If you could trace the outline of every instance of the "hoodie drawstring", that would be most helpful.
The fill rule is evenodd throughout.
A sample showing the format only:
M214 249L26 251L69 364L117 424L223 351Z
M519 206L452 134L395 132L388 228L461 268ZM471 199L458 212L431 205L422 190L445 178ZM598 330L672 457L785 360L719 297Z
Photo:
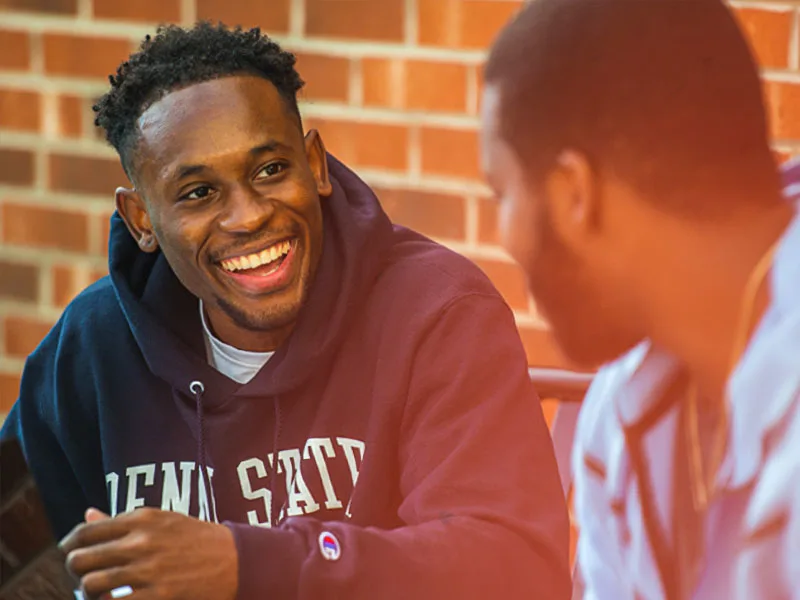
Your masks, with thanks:
M189 389L195 400L198 430L197 443L197 461L200 467L200 475L203 480L203 484L207 491L209 504L209 510L213 511L211 515L216 515L215 499L212 491L208 472L207 455L205 440L205 419L203 401L203 395L205 391L204 385L199 379L191 382ZM272 507L276 506L276 484L278 480L276 475L278 468L280 435L282 426L282 416L279 396L274 396L273 403L275 418L275 426L273 440L273 462L270 489L272 500ZM275 516L275 526L280 525L280 513L286 509L288 504L288 493ZM295 479L299 473L294 472L289 487L293 487Z
M202 398L205 391L204 385L199 379L191 382L189 389L195 400L196 408L198 430L197 443L197 460L200 470L200 476L207 491L207 498L210 513L209 520L212 520L216 512L215 501L210 482L210 477L208 473L207 455L205 443L205 429L204 410Z

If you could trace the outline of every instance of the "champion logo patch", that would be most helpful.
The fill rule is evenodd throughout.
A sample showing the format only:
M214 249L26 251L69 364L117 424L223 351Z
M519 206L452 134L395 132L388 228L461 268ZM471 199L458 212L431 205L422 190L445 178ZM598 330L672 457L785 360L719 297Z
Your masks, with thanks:
M335 561L339 559L341 555L341 546L339 540L331 533L326 531L321 533L318 539L320 551L324 559L331 561Z

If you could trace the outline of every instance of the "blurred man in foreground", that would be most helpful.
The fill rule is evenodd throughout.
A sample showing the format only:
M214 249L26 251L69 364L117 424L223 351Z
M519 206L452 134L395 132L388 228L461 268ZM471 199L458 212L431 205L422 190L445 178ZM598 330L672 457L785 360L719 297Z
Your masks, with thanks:
M800 222L786 197L770 147L757 65L730 10L719 0L537 0L528 5L498 38L485 72L483 165L500 204L502 241L527 272L532 291L564 352L579 365L593 368L607 362L587 395L578 428L574 460L580 567L590 599L800 598L800 309Z

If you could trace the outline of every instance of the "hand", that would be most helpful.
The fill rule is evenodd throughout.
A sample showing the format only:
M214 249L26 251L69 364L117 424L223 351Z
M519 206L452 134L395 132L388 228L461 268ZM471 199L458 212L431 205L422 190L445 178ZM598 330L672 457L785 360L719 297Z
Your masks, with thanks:
M238 586L238 558L233 535L227 527L175 513L149 508L141 509L112 518L95 509L89 509L86 514L86 522L75 527L59 544L67 556L66 567L81 580L81 590L87 599L99 598L120 587L129 586L133 589L132 600L175 600L204 598L210 600L234 600Z

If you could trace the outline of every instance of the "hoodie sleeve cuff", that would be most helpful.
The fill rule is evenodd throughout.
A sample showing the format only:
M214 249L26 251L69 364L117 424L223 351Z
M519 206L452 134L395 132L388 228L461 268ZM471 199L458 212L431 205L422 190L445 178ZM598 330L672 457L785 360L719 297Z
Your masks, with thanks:
M238 523L225 522L224 525L230 529L234 537L238 555L238 587L237 600L251 600L265 598L296 598L302 564L307 554L303 537L299 532L287 528L275 529L264 528Z

